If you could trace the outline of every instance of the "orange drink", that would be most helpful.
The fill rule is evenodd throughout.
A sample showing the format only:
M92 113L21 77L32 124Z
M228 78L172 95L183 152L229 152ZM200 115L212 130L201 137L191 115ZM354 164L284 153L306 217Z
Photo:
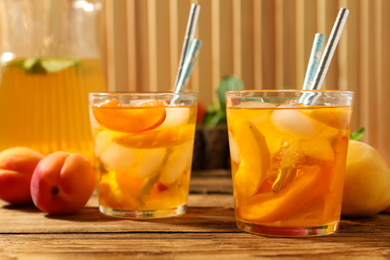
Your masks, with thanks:
M98 59L64 58L28 58L24 59L15 59L2 64L2 70L0 90L0 150L16 146L25 146L45 154L61 150L82 154L91 160L93 156L92 139L89 123L88 104L88 92L105 91L106 87L101 64Z
M197 94L115 94L91 93L89 97L90 103L90 114L93 137L97 176L97 187L100 211L107 215L119 217L142 218L155 218L182 215L185 211L189 188L197 108Z
M321 235L335 232L339 225L346 159L350 130L353 93L344 91L231 91L226 93L227 115L236 219L237 225L242 230L253 233L280 236L298 236ZM298 101L304 93L315 97L310 104L303 104Z

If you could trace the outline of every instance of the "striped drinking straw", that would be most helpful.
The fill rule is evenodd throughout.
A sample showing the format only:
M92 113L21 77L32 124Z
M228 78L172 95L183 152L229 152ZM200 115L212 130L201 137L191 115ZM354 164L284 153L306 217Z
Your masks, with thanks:
M316 73L314 77L314 80L312 84L309 89L312 90L317 90L321 89L322 84L324 80L336 48L346 21L349 13L349 10L345 8L341 8L337 17L330 36L321 59ZM312 93L306 92L304 96L308 94L304 99L302 103L309 105L314 104L318 97L318 93Z
M199 54L202 45L202 41L198 40L199 39L194 39L191 45L183 66L182 72L175 88L174 92L176 93L180 93L185 92L195 63ZM174 103L178 101L179 96L176 96L170 101Z
M174 87L176 93L180 92L184 92L179 90L178 87L178 83L182 74L184 68L183 68L185 60L190 50L190 45L191 45L194 38L194 36L196 28L200 10L200 6L196 4L192 4L188 20L187 27L183 44L182 49L181 57L180 58L178 70Z
M317 33L314 38L313 44L311 52L307 69L304 82L302 89L305 90L310 90L315 75L317 71L321 56L324 43L326 36L323 34ZM299 103L305 103L305 100L309 97L309 93L304 93L301 97L299 101Z

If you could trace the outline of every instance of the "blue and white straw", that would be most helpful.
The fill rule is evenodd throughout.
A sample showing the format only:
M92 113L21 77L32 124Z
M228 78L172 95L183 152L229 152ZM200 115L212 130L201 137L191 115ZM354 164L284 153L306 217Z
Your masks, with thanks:
M183 66L183 69L177 84L175 87L174 92L177 93L185 92L186 89L195 63L199 54L202 45L202 41L198 40L199 39L194 39L191 45L188 53Z
M345 8L341 8L337 17L330 36L319 64L316 74L315 74L313 83L309 89L312 90L320 90L324 80L336 48L346 21L349 13L349 10ZM312 93L305 97L302 103L309 105L313 105L319 96L318 93Z
M314 81L310 89L316 90L320 89L324 80L330 64L334 53L341 35L346 21L349 13L349 10L345 8L341 8L332 30L330 37L325 48L324 55L323 55L319 65L319 68L314 78Z
M311 89L311 86L313 82L315 74L316 74L321 57L324 44L326 36L323 34L317 33L314 39L312 48L308 65L304 82L303 86L303 90L307 90Z
M178 83L182 73L185 60L189 53L191 44L193 41L199 15L200 9L200 5L194 4L192 4L188 20L187 27L183 44L182 49L181 57L180 58L178 70L174 87L176 89Z
M326 36L323 34L317 33L314 38L313 44L311 52L307 69L304 82L302 89L305 90L310 90L314 79L314 77L317 71L321 56ZM311 95L308 93L304 93L301 97L299 101L301 103L305 103L305 100Z

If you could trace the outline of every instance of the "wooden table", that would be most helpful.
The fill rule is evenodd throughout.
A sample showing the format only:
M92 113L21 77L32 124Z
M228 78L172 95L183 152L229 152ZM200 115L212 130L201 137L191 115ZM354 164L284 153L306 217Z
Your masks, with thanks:
M0 202L0 259L111 259L233 259L272 258L295 259L299 258L316 259L352 259L381 259L390 258L390 214L380 214L368 219L342 219L339 232L330 236L302 238L279 238L259 236L242 232L235 226L230 172L222 170L215 171L194 172L192 178L187 213L179 217L155 220L136 220L113 218L102 215L98 210L96 194L92 196L86 207L79 214L66 216L48 216L32 206L14 207Z

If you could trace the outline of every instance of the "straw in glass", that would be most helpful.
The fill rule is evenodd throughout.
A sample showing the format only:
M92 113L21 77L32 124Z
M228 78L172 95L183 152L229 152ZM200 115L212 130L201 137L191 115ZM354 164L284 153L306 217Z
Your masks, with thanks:
M191 45L188 53L184 63L182 72L175 89L174 92L177 93L181 93L185 91L187 87L193 68L199 54L202 45L202 41L198 40L199 39L194 39ZM172 100L171 102L173 103L177 102L179 97L175 96Z
M330 37L325 48L325 50L321 60L311 88L312 90L316 90L320 89L324 80L336 48L349 13L349 10L345 8L341 8L332 30Z
M202 45L202 41L198 40L199 39L194 39L192 43L183 66L183 69L175 90L175 93L182 92L186 90L188 83L189 80L192 73L193 68L199 54ZM181 91L176 91L177 89Z
M184 92L179 89L178 90L177 86L182 73L184 63L188 53L190 49L190 44L192 43L194 36L196 28L200 10L200 6L195 4L192 4L188 21L187 26L186 32L183 44L182 51L177 74L175 83L174 88L176 93L179 92Z
M317 33L314 39L312 48L309 61L303 86L303 89L306 90L310 89L319 64L325 39L327 37L323 34Z
M174 88L174 93L180 93L185 91L189 79L195 62L202 44L202 42L194 38L195 31L200 9L200 5L192 4L188 22L180 60L179 65L178 71ZM143 204L149 196L153 186L158 179L160 171L158 171L146 180L142 186L138 198ZM160 166L160 168L164 166L172 150L168 148L164 160ZM171 104L177 103L180 98L179 95L175 95L171 100Z
M320 61L319 66L315 75L313 83L309 89L312 90L320 90L324 80L336 48L349 13L349 10L345 8L341 8L332 30L330 37L325 48L325 50ZM313 93L306 97L303 103L309 105L314 103L318 97L318 94Z
M308 90L311 86L318 67L321 56L324 43L326 36L323 34L317 33L314 38L313 44L311 52L307 69L304 82L302 89L304 90ZM299 103L305 103L305 99L309 97L308 93L304 93L304 94L300 99Z

